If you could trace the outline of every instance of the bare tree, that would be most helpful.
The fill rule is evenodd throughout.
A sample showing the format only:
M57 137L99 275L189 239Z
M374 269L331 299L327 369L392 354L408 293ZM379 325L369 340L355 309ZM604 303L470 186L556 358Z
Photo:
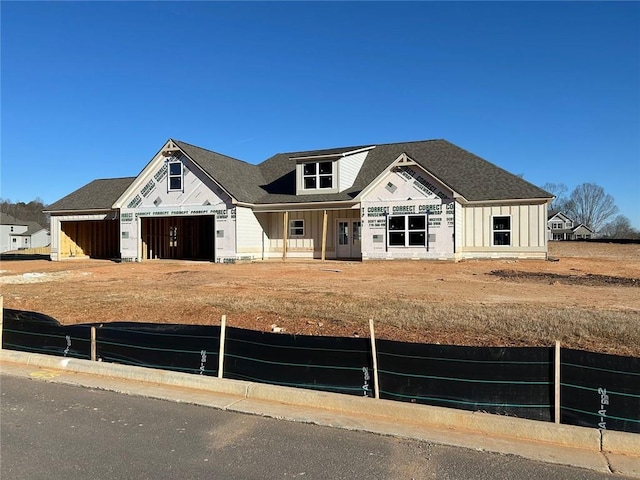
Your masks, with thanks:
M574 221L581 223L589 227L597 233L608 219L618 212L618 208L615 204L614 198L610 195L605 193L604 189L600 186L592 183L584 183L576 187L572 192L564 208Z
M554 195L554 198L550 205L550 210L562 210L567 202L567 197L568 187L563 183L554 183L546 182L542 187L542 189Z
M640 232L632 227L630 219L623 215L618 215L610 222L604 225L600 233L603 236L614 239L635 239L640 238Z

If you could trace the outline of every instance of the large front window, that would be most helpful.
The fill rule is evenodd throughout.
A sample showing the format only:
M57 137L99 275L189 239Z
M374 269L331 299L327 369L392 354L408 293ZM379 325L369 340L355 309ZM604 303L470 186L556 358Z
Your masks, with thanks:
M493 246L510 246L511 244L510 238L511 230L511 216L494 216L492 220L493 234Z
M389 246L407 247L414 246L426 246L427 223L425 215L398 215L398 216L388 216L388 242Z
M327 162L304 163L303 167L303 181L304 189L308 190L319 189L333 189L333 162Z

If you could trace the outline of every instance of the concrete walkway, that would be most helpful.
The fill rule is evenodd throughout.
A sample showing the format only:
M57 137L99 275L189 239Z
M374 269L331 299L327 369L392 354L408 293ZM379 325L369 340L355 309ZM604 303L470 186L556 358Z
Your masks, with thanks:
M514 455L541 461L574 466L640 478L640 435L550 423L489 414L307 390L128 366L5 350L0 350L0 364L4 374L75 385L179 402L209 406L214 408L282 419L421 440L429 442Z

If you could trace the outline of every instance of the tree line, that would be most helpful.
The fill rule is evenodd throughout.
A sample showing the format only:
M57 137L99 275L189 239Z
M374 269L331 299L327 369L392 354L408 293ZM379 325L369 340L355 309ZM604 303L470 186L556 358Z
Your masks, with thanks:
M43 213L45 206L41 198L37 198L27 203L23 202L14 203L7 199L0 198L0 211L13 217L21 221L32 221L37 223L43 227L48 228L49 226L49 215Z
M613 197L600 186L592 183L584 183L577 186L569 193L566 185L562 183L546 183L542 188L555 196L550 206L550 211L561 211L570 217L573 221L587 226L592 229L598 238L625 239L640 239L640 231L632 227L630 219L623 215L616 215L619 210Z

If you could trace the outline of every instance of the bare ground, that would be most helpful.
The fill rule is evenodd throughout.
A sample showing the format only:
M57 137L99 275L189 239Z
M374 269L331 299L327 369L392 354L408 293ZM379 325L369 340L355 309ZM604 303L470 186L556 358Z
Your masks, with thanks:
M36 311L50 315L64 324L121 321L172 323L217 324L225 313L228 325L266 331L278 327L288 333L312 335L369 336L368 320L374 318L378 338L430 343L505 346L550 345L557 339L566 347L640 357L640 245L551 242L550 261L485 260L458 262L414 261L344 262L294 261L228 265L181 261L152 261L141 263L117 263L101 260L78 260L59 262L40 260L3 261L0 265L0 282L5 307Z

